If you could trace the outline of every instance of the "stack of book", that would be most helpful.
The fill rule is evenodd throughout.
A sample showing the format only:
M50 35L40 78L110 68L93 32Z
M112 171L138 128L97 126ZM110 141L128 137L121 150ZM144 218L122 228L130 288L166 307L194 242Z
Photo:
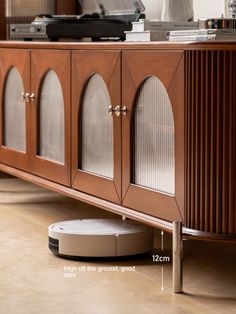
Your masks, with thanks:
M173 42L180 41L196 41L215 40L216 38L216 30L214 29L201 29L197 30L176 30L168 31L167 34L167 39L170 41L175 41Z
M140 20L137 22L133 22L132 25L132 29L131 31L127 31L125 32L126 36L126 41L167 41L168 39L168 31L175 30L197 30L198 28L198 22L177 21L175 22L166 22L154 20Z
M235 41L236 39L236 29L201 29L197 30L173 30L168 32L167 35L168 40L173 42L180 41L198 41L211 40L215 40L222 41L220 40L227 41Z
M132 23L132 31L125 31L126 37L126 41L134 42L141 41L169 41L173 42L184 41L209 41L213 40L222 41L236 41L236 29L198 29L198 22L183 22L179 21L173 22L166 22L154 20L140 20L140 21Z

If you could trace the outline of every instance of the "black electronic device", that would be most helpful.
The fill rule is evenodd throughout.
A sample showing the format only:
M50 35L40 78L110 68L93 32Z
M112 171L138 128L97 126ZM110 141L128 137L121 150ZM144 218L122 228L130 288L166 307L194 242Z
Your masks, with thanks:
M124 32L132 29L131 23L138 20L145 8L140 0L117 1L99 0L93 0L93 8L95 3L100 11L90 14L84 14L79 16L75 15L68 16L66 15L38 15L31 24L12 24L10 27L10 39L37 40L46 40L55 41L63 39L74 39L91 38L92 41L111 39L124 40L125 36ZM87 10L92 7L87 5L92 1L87 1L85 9Z

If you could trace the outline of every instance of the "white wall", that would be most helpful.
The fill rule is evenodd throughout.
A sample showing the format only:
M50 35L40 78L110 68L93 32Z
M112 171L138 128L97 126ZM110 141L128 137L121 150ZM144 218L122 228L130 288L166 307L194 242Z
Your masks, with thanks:
M225 4L225 0L193 0L194 4L194 10L195 20L200 19L198 18L212 17L212 18L216 17L220 17L222 13L224 13ZM163 0L142 0L146 8L146 15L148 19L160 19Z
M145 12L147 20L148 19L160 19L161 15L162 6L163 4L163 0L142 0L143 3L146 9Z
M223 14L224 14L225 5L225 1L223 0L194 0L194 9L195 19L202 18L219 17Z

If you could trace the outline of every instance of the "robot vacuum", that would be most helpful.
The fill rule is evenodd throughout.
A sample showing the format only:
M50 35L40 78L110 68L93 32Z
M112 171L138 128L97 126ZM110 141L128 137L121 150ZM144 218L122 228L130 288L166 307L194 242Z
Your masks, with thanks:
M67 257L119 257L141 254L148 252L153 249L153 237L152 228L131 220L107 219L82 219L80 220L72 220L60 222L50 225L48 229L49 241L49 248L55 255Z

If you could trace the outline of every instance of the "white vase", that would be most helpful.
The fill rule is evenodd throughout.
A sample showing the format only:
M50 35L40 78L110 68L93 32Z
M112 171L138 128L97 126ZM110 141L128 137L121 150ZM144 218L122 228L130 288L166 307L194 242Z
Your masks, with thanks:
M164 0L161 19L163 21L186 21L193 20L194 15L193 8L193 0Z

